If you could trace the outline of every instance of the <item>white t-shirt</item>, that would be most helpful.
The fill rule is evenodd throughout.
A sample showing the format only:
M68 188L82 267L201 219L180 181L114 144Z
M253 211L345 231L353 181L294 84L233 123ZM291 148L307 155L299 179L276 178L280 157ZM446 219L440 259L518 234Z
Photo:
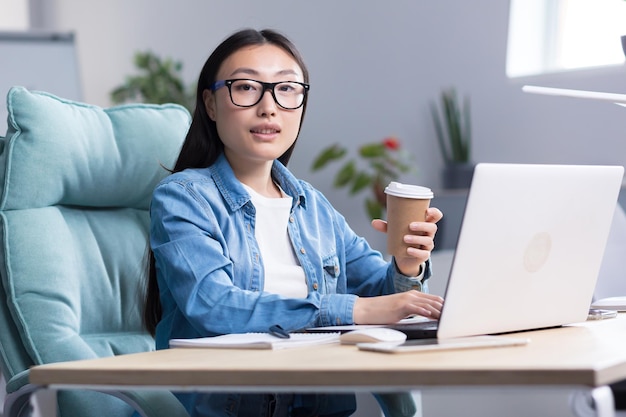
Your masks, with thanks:
M244 184L244 186L251 196L251 200L256 209L255 236L258 243L265 271L264 284L264 291L278 294L292 298L306 298L308 291L304 271L300 265L290 241L287 228L293 198L281 191L283 198L270 198L263 196Z

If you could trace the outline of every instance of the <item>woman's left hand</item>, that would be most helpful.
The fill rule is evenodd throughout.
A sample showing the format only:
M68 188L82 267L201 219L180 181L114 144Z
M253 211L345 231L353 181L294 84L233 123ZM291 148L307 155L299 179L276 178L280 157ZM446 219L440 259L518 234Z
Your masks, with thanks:
M443 217L443 213L438 209L434 207L430 207L426 213L426 217L424 222L413 222L409 224L409 229L412 233L404 236L404 242L409 245L406 252L406 256L395 258L396 264L398 268L404 275L411 276L416 276L420 274L420 265L428 260L431 252L434 248L434 237L437 231L437 227L436 223ZM387 229L387 222L380 219L374 219L371 224L376 230L386 233Z

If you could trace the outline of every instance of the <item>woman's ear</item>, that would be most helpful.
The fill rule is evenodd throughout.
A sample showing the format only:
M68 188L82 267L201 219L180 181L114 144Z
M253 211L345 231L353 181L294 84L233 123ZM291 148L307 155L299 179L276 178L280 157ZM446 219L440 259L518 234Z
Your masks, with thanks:
M215 103L214 96L213 92L206 88L203 92L203 100L205 108L205 110L209 118L213 121L215 121Z

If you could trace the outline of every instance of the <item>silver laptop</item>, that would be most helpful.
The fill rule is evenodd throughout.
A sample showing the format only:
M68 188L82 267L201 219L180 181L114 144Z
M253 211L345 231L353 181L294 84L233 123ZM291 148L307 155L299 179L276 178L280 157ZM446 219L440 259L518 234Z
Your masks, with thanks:
M445 303L436 329L420 329L418 324L394 325L390 326L406 332L409 339L435 337L442 339L553 327L586 320L593 295L622 181L624 169L620 166L592 166L521 164L495 164L481 163L476 166L445 294Z

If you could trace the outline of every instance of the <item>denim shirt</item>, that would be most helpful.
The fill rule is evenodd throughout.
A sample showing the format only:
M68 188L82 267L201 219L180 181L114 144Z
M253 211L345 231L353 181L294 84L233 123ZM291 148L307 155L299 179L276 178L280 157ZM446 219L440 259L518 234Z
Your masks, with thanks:
M388 262L361 237L355 234L342 215L335 210L323 195L309 184L296 178L278 161L273 162L272 177L293 201L288 226L288 234L299 262L305 273L308 294L306 298L286 298L277 294L264 292L264 266L255 237L255 208L247 191L235 176L223 153L213 165L206 168L190 169L167 176L155 189L151 206L150 244L154 253L163 314L156 331L156 348L168 348L168 339L202 337L229 333L266 332L271 324L279 324L289 332L309 327L352 324L354 304L357 296L374 296L415 289L427 292L426 281L431 274L429 261L421 281L401 274L393 262Z

